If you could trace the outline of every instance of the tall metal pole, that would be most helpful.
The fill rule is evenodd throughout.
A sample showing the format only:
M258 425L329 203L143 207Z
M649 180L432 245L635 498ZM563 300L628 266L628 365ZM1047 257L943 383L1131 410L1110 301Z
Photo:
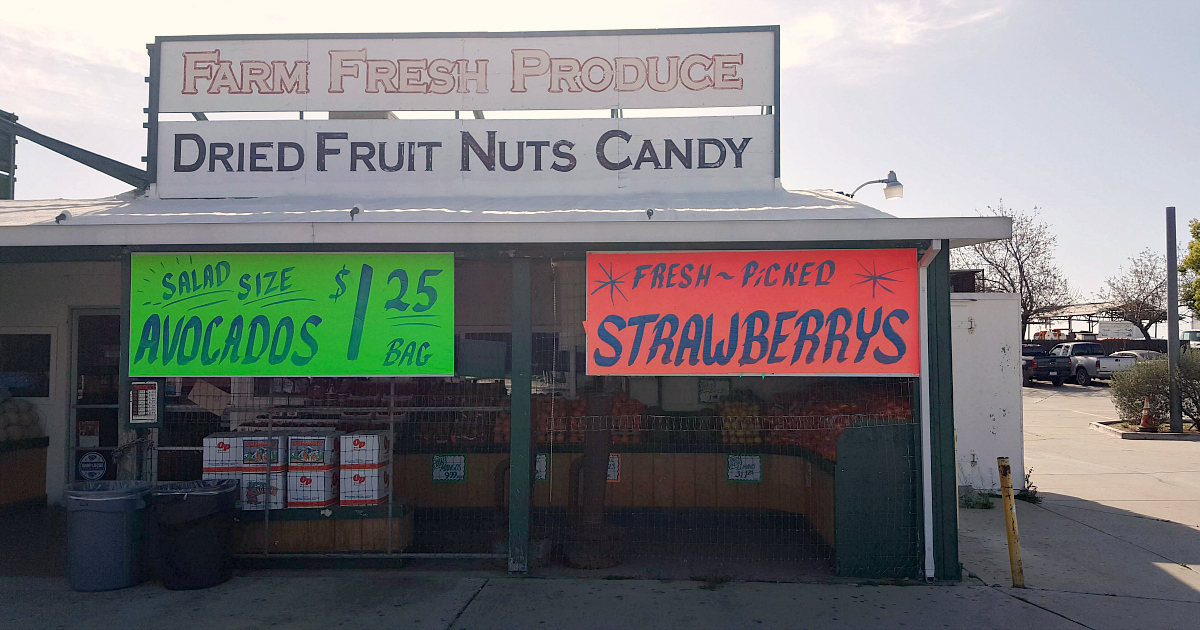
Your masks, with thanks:
M533 447L531 406L532 396L532 301L531 262L529 258L513 258L512 263L512 335L510 464L509 483L509 549L508 568L510 572L524 572L528 571L532 472L532 451Z
M1170 430L1179 434L1183 431L1181 397L1178 377L1180 356L1178 298L1178 269L1176 247L1176 207L1166 207L1167 255L1167 285L1169 386L1170 408Z

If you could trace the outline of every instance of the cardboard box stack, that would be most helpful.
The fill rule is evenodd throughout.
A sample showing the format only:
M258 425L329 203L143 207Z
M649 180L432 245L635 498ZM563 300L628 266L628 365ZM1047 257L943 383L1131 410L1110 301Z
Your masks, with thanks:
M337 505L339 497L338 443L341 432L332 430L311 430L292 434L288 437L287 506L294 508L322 508Z
M379 505L387 502L391 488L391 459L392 446L388 431L360 431L342 436L340 454L341 462L340 485L341 506Z
M263 510L269 508L273 510L286 508L287 484L288 438L286 434L277 431L269 434L265 432L244 433L242 439L242 479L241 490L242 510Z
M202 442L203 454L202 480L235 480L241 483L242 479L242 435L235 432L218 432L205 437ZM241 491L236 502L236 508L241 509Z

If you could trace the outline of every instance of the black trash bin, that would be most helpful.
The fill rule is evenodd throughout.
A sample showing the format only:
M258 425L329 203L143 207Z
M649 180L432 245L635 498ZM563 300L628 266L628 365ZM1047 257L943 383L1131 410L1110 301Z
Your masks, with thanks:
M78 591L103 591L133 586L144 579L146 566L147 499L152 486L151 482L129 481L94 481L69 484L64 492L68 513L68 579L71 587Z
M174 590L199 589L219 585L232 577L233 519L238 487L237 480L206 480L202 481L165 483L154 488L152 501L158 532L158 569L165 587Z

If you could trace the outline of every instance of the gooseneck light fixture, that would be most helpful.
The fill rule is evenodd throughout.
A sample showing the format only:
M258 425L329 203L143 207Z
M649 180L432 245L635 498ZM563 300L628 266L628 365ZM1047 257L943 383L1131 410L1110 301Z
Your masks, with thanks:
M898 199L903 197L903 186L898 180L894 171L889 171L888 176L883 179L874 180L863 183L847 196L854 199L855 194L864 187L873 184L881 183L885 185L884 191L885 199Z

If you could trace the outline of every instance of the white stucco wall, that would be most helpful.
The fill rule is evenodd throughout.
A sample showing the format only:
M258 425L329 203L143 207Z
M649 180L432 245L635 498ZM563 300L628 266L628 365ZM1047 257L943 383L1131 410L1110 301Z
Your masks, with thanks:
M121 301L120 262L86 263L0 263L0 332L50 333L52 337L52 373L49 398L28 398L42 413L45 430L50 439L47 455L47 495L50 503L60 503L64 483L68 480L70 448L69 403L74 390L70 380L73 348L70 311L75 308L119 308Z
M957 444L956 455L959 486L969 485L978 490L999 490L999 480L996 459L1002 456L1009 457L1013 473L1013 486L1017 489L1024 487L1023 432L1019 315L1017 295L1004 293L956 293L951 295L954 413Z

